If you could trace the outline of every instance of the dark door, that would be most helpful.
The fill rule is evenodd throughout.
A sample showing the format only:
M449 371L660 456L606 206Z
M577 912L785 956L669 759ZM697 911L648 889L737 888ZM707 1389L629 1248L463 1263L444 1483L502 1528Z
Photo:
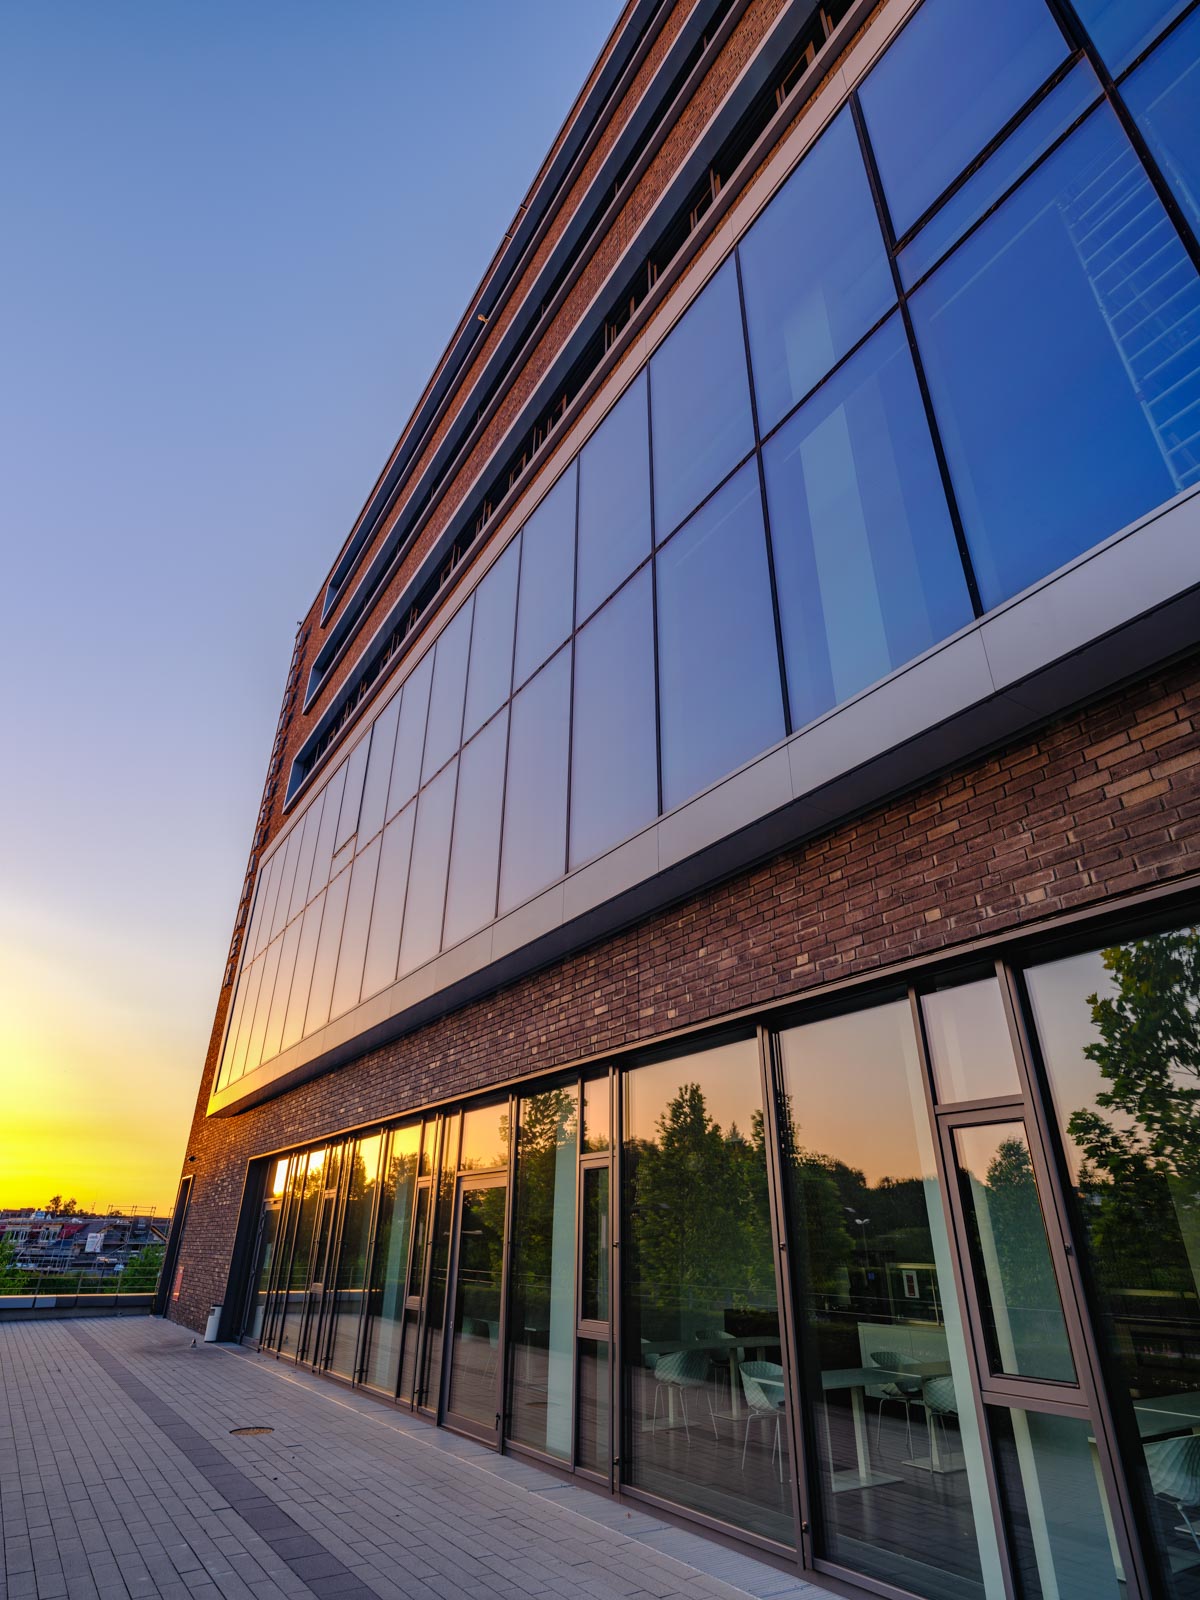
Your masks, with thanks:
M503 1269L507 1192L507 1177L500 1175L489 1178L460 1179L455 1234L451 1346L446 1385L446 1420L488 1439L498 1439L501 1404L500 1395Z

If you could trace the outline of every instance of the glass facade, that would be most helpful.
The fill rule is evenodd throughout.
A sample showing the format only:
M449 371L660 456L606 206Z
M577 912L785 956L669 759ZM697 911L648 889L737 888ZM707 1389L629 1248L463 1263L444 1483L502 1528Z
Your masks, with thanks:
M259 865L217 1084L222 1091L737 768L1200 480L1200 277L1195 269L1200 147L1195 111L1200 19L1184 4L1095 0L1053 8L1033 0L973 10L954 0L923 0L714 271L470 593L449 604L445 624Z
M1083 930L1051 948L920 977L739 1022L740 1030L624 1059L262 1162L261 1215L243 1289L243 1335L284 1358L362 1385L455 1427L741 1534L841 1578L873 1580L927 1600L1154 1595L1200 1600L1200 1255L1196 1193L1200 1164L1200 934L1189 924L1165 930L1158 925L1098 948Z

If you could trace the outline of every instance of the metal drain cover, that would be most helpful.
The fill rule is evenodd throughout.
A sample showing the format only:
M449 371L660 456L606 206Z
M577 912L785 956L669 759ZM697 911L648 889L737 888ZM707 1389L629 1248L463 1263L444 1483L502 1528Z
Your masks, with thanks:
M250 1426L236 1427L230 1430L230 1434L236 1436L249 1436L270 1434L274 1432L273 1426Z

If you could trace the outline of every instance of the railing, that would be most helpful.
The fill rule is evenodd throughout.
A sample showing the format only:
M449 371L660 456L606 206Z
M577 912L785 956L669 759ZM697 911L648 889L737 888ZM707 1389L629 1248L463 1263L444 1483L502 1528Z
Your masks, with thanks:
M105 1314L148 1311L154 1302L158 1274L97 1272L84 1269L77 1272L9 1271L0 1281L0 1321L16 1317L40 1317L76 1313Z

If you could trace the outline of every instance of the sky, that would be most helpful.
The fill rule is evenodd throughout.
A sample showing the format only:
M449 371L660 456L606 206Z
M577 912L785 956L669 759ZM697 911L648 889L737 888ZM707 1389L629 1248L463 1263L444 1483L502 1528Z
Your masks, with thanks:
M72 1194L85 1206L172 1205L294 634L620 10L617 0L255 0L59 1L0 7L0 568L4 731L0 794L0 1209Z

